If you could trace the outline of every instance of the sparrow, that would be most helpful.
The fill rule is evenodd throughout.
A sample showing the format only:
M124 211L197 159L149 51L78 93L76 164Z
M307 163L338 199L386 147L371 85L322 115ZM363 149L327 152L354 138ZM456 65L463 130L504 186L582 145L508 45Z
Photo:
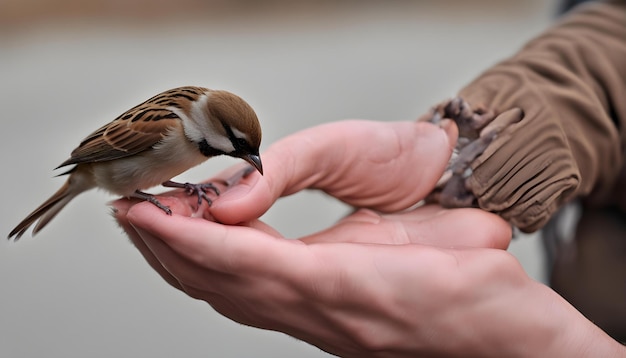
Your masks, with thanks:
M249 173L256 169L262 176L263 172L259 151L262 133L258 119L252 107L237 95L225 91L187 86L172 89L161 93L130 109L89 135L71 153L70 158L60 164L56 169L72 165L73 167L60 175L69 175L61 188L23 220L9 233L8 238L18 240L34 223L33 236L42 229L74 198L81 193L94 188L100 188L113 194L129 198L138 198L152 203L170 215L172 210L159 202L156 197L142 191L160 184L167 187L183 188L190 194L197 194L199 204L204 199L211 203L206 193L209 189L219 195L217 188L211 183L200 184L180 183L169 180L214 156L225 155L243 159L251 165Z

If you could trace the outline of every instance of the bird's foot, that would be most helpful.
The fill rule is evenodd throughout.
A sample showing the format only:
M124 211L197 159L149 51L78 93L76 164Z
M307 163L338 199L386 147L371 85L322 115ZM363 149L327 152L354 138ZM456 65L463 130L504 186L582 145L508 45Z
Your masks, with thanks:
M444 119L454 120L458 128L459 136L446 170L438 182L435 189L426 200L439 203L445 207L478 207L478 201L470 186L470 179L473 174L473 164L505 129L521 121L524 117L524 111L519 108L513 108L497 114L492 110L488 110L480 106L473 108L465 101L460 96L441 104L436 107L429 113L420 118L419 121L427 121L437 125Z
M439 203L443 206L451 208L458 207L477 207L477 199L470 189L466 184L466 181L473 173L471 165L473 161L481 155L497 136L497 131L490 131L486 134L476 139L470 141L458 151L455 148L455 153L450 160L447 167L430 199Z
M457 144L457 149L468 144L471 141L481 137L481 130L489 124L495 117L495 112L480 106L473 108L464 100L460 96L436 106L432 109L430 114L423 119L437 125L444 119L450 119L455 122L459 130L459 141Z
M481 107L473 108L464 100L460 96L434 107L431 113L420 119L438 125L444 119L454 120L459 131L459 136L451 158L445 171L436 188L426 200L437 202L446 207L471 207L477 205L475 196L466 185L466 179L472 175L471 163L480 156L496 137L499 131L485 129L495 118L495 112Z
M137 190L136 190L134 194L131 196L133 197L147 201L153 204L162 210L168 215L172 216L172 212L171 209L167 206L161 203L154 195Z
M210 183L202 183L198 184L188 183L179 183L171 181L167 181L161 184L166 187L179 188L184 189L188 195L196 195L198 200L197 202L199 207L202 203L202 200L205 200L211 207L212 201L207 194L209 190L213 191L215 194L219 196L220 192L218 188L214 184Z

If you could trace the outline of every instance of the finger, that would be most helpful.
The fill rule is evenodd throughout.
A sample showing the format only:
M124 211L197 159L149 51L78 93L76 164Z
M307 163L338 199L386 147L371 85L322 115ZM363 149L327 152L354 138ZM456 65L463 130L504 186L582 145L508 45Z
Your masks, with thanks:
M362 243L385 244L398 244L398 245L411 243L409 237L402 232L398 232L399 226L405 224L399 220L390 220L391 215L387 215L368 209L358 209L349 215L343 218L335 225L322 231L300 238L299 240L308 244L327 242L345 242ZM438 206L430 205L421 210L413 211L412 220L420 220L428 218L440 211L445 210ZM396 218L402 218L402 215L397 215Z
M447 130L428 123L402 122L387 123L355 120L332 123L312 128L292 135L274 144L263 154L264 176L254 176L248 181L229 190L220 197L212 208L212 212L219 221L231 224L259 217L281 196L288 195L306 188L318 188L352 205L388 211L400 210L414 204L430 191L443 171L452 151L455 129L451 125Z
M132 222L132 219L126 219L127 225L134 234L134 241L142 253L150 258L149 263L164 279L175 287L197 298L197 292L202 291L205 296L216 292L222 287L221 283L227 282L233 278L224 279L224 275L218 272L207 270L175 251L158 237ZM183 197L171 196L173 197L158 197L172 210L173 216L166 215L163 211L148 203L141 203L136 205L148 207L152 212L150 222L158 221L166 225L175 224L175 218L190 218L192 213L188 201ZM127 209L131 214L126 216L132 217L134 206ZM178 230L184 232L186 228L178 226ZM211 282L211 286L207 286L206 282Z
M129 222L126 217L127 212L134 204L131 200L123 199L119 199L109 204L114 207L113 215L119 225L125 232L131 241L141 254L149 265L169 284L178 289L182 290L182 287L177 279L168 272L145 243L133 226Z
M263 162L264 176L252 176L231 188L217 199L211 210L216 219L224 223L233 224L259 217L280 197L289 194L289 186L299 183L303 186L313 183L317 164L309 158L319 155L317 147L323 146L319 143L305 146L309 141L309 135L316 139L317 135L313 128L285 138L271 146L261 157ZM312 143L316 143L314 138Z
M141 203L131 208L127 216L129 221L136 229L141 230L146 235L157 238L183 258L198 266L208 270L235 275L253 271L258 274L265 272L279 272L284 271L284 267L297 267L299 262L298 255L302 255L301 249L305 246L298 242L275 238L267 233L249 227L239 226L227 226L197 218L193 218L177 215L167 216L160 210L152 205Z
M511 239L511 227L496 215L476 209L463 209L447 210L435 205L428 205L408 212L396 214L382 214L367 210L360 210L345 218L336 225L328 229L301 239L306 244L325 242L351 242L399 245L413 243L432 245L448 248L453 247L478 247L506 249Z
M428 219L414 220L411 212L399 214L403 216L402 220L404 224L407 235L412 243L422 243L446 248L465 247L507 249L512 237L512 231L511 226L497 215L479 209L469 208L442 210ZM393 215L388 219L394 219Z
M386 212L393 212L403 210L422 200L434 187L444 170L451 155L453 144L447 134L455 133L455 127L450 125L449 130L427 123L403 122L391 122L380 128L376 128L376 134L368 133L372 138L361 143L362 147L352 160L342 163L338 170L331 170L318 185L331 195L337 197L351 205L359 207L366 207ZM388 145L389 141L396 145Z
M232 225L237 224L255 219L259 217L269 209L276 199L270 184L271 179L268 173L272 173L273 167L263 155L264 177L255 174L240 180L238 184L228 188L215 200L209 209L212 216L219 222Z
M222 286L220 283L225 281L222 273L207 270L191 261L174 250L159 238L144 230L138 227L133 227L142 243L150 252L161 268L158 272L165 271L165 274L161 274L164 278L168 277L176 283L175 287L194 296L198 296L194 293L200 291L208 294L219 292ZM223 276L220 278L215 276Z

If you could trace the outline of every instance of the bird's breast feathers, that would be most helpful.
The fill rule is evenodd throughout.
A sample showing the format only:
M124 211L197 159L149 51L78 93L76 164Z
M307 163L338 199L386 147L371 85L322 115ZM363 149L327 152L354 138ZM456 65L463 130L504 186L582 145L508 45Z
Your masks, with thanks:
M136 155L111 161L96 163L92 164L93 172L99 187L118 195L127 196L131 194L136 190L142 190L156 186L209 159L200 153L196 145L186 138L181 127L174 127L162 139L150 149Z

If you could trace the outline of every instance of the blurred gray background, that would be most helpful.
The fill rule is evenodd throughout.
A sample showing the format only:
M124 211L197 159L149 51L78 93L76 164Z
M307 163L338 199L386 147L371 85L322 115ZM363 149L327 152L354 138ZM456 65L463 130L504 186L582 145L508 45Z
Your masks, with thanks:
M256 109L264 130L263 148L285 135L320 123L348 118L384 120L413 120L432 105L451 95L485 68L513 52L552 21L557 4L555 0L511 1L267 1L156 1L0 0L0 81L2 190L0 234L6 235L15 224L63 184L52 171L86 135L134 105L163 90L182 85L196 85L229 90L242 96ZM25 236L18 244L0 240L0 357L323 357L326 353L282 334L240 326L215 313L208 305L190 298L168 286L146 263L112 220L104 203L113 198L95 190L79 197L35 239ZM306 192L281 200L263 219L291 238L323 229L348 212L346 207L319 193ZM511 247L531 276L542 281L540 246L535 236L517 239ZM220 158L185 173L181 180L200 181L236 161Z

